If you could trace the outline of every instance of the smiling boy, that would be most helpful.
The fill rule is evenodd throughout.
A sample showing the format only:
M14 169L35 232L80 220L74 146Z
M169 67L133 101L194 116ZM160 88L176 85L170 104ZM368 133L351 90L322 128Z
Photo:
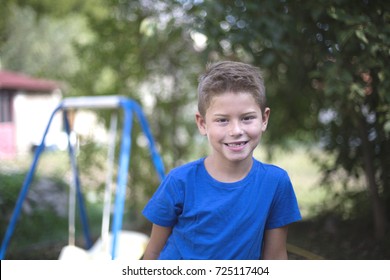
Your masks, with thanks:
M263 79L258 68L244 63L228 61L211 64L199 80L198 93L198 111L195 116L199 132L207 138L211 148L210 154L205 157L176 168L168 174L144 209L143 214L153 223L151 236L143 259L287 259L286 241L288 225L301 219L296 197L289 177L285 171L278 167L262 163L253 157L253 151L259 145L262 135L266 130L271 111L266 105L265 89Z

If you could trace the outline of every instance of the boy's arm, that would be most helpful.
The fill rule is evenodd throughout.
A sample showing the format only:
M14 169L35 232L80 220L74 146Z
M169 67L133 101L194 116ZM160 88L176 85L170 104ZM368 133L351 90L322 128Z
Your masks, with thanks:
M154 260L158 258L167 240L171 233L172 229L171 227L164 227L154 224L153 223L150 240L145 250L145 252L143 258L145 260Z
M288 226L277 228L265 231L264 236L264 241L263 248L262 259L266 259L270 260L275 259L286 260L288 259L286 242L287 240Z

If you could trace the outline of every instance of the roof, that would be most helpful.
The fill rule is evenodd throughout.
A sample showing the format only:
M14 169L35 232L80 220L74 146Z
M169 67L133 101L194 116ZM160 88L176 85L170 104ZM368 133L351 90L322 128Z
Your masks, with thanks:
M9 71L0 70L0 89L19 90L31 91L36 92L36 91L43 92L50 92L60 87L57 82L50 80L33 78L23 74Z

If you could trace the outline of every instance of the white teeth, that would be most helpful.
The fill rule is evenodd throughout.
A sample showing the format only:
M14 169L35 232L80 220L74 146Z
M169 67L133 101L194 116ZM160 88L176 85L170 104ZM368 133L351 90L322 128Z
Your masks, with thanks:
M238 143L231 143L229 144L228 142L227 146L232 147L237 147L242 146L246 144L246 142L242 142Z

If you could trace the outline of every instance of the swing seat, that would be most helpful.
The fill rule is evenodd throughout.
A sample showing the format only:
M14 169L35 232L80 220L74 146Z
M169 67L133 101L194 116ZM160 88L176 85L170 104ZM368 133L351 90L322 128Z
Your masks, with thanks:
M59 260L86 260L90 259L90 257L87 250L81 248L73 245L67 245L62 248L59 256Z
M144 252L149 239L147 235L139 232L122 230L118 232L117 239L117 251L115 260L140 260ZM88 250L83 249L73 245L68 245L62 248L59 256L59 260L111 260L112 244L113 236L111 232L110 232L107 239L109 239L104 244L101 237L97 240L93 246Z

